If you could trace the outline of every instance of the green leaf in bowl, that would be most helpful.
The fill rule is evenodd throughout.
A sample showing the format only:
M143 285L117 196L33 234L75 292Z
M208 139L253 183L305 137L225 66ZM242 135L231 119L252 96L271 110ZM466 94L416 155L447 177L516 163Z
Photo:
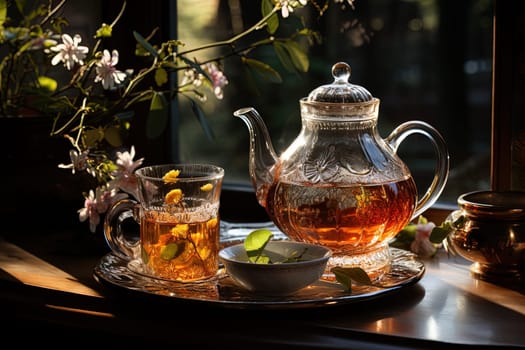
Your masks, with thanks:
M269 263L269 258L263 255L262 253L266 245L271 239L273 237L273 233L269 230L265 229L259 229L251 232L246 238L244 242L244 247L250 261L258 263Z

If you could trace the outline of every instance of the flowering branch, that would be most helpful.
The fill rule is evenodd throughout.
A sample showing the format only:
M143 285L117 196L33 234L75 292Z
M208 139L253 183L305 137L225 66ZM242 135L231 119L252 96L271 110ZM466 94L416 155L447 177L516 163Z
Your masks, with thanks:
M220 100L229 81L222 69L224 59L236 56L245 64L275 81L281 81L280 74L269 65L249 56L255 48L271 45L285 68L305 72L309 66L306 50L298 41L300 37L319 39L319 34L305 27L288 37L277 37L279 21L287 18L296 10L310 4L322 15L328 6L328 0L320 7L315 0L261 0L261 18L251 27L227 39L180 51L185 44L178 40L170 40L156 45L152 43L156 28L146 37L133 30L136 43L136 54L148 63L138 71L118 69L120 51L104 47L114 28L125 14L126 0L110 24L103 23L94 36L95 42L92 48L84 46L81 35L66 32L68 21L60 16L67 1L41 0L43 4L36 2L33 13L26 10L22 0L0 0L0 43L7 51L0 64L0 113L17 116L30 114L48 116L53 119L51 136L65 137L71 143L70 164L60 164L59 168L70 169L73 174L85 171L97 181L96 189L84 194L85 199L84 208L79 211L80 221L90 220L90 229L94 231L100 220L99 216L116 200L128 195L136 196L136 181L133 172L144 160L134 161L135 148L123 152L125 135L131 126L128 121L133 115L133 106L142 103L149 103L146 134L151 138L158 137L167 125L169 101L180 95L189 99L201 123L207 123L198 103L205 102L209 93ZM215 57L201 60L193 56L206 50L227 47L229 51ZM241 46L239 42L248 40L252 34L266 29L266 37ZM60 74L69 73L71 77L64 82L55 79L50 72L57 68ZM155 86L143 86L151 78ZM168 80L175 76L178 81L174 84ZM13 18L24 18L16 24ZM208 125L203 125L204 130L209 133ZM351 6L354 0L344 0ZM15 14L9 16L7 8ZM118 150L113 157L111 150ZM340 4L343 0L333 0ZM15 2L18 6L8 6Z

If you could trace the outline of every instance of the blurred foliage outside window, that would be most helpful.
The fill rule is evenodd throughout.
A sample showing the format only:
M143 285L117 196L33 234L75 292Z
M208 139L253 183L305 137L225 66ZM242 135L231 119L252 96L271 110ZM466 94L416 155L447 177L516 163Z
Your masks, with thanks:
M316 13L303 12L304 17L323 35L323 42L310 48L310 66L307 74L296 74L285 71L271 51L259 51L259 56L282 74L283 83L272 83L249 75L239 63L232 60L227 61L225 67L229 82L222 101L209 103L203 107L215 134L215 140L208 140L198 122L185 102L180 100L180 159L184 161L207 161L223 166L226 170L225 182L251 186L248 170L249 133L244 124L231 114L238 108L252 106L258 110L267 124L275 148L278 153L287 147L299 132L301 126L299 100L318 86L332 82L331 66L338 61L348 62L352 69L351 83L366 87L373 95L381 100L378 125L381 136L385 137L398 125L408 120L422 120L431 124L441 132L449 148L451 167L449 180L439 202L445 204L455 204L459 194L476 190L490 189L491 91L492 59L492 20L493 2L489 0L452 1L432 0L356 0L354 9L348 7L343 10L333 6L319 19ZM250 25L258 18L260 10L252 1L230 0L178 0L178 36L181 41L194 43L215 41ZM435 159L431 145L423 137L415 135L405 139L397 153L408 165L421 191L427 188L433 176Z

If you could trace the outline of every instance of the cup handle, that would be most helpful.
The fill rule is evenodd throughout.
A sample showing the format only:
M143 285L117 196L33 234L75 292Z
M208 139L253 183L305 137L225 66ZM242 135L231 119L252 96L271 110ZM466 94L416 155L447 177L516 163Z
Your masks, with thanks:
M428 123L421 121L408 121L395 128L389 136L385 140L391 147L396 152L402 141L408 136L415 133L421 134L427 137L432 143L436 152L437 157L434 177L430 185L424 195L419 198L413 215L411 219L412 220L428 209L432 205L436 202L443 190L446 184L449 172L449 153L445 141L439 132Z
M106 242L114 254L125 260L132 260L140 257L140 237L136 236L133 240L123 227L124 222L131 219L138 223L138 211L141 209L139 203L135 200L127 198L115 202L109 209L106 214L104 221L104 234Z

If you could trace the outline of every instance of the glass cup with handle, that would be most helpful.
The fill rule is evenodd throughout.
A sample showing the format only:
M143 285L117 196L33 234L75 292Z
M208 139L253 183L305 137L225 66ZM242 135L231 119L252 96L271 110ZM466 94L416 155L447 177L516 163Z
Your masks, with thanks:
M139 200L129 198L118 201L108 210L104 225L104 233L106 241L114 254L121 258L137 264L142 272L153 277L172 281L187 282L209 279L216 275L219 267L218 256L220 229L219 206L224 170L220 167L209 164L169 164L149 166L138 169L135 173L138 181ZM125 233L124 222L131 217L140 225L140 239L132 239Z

